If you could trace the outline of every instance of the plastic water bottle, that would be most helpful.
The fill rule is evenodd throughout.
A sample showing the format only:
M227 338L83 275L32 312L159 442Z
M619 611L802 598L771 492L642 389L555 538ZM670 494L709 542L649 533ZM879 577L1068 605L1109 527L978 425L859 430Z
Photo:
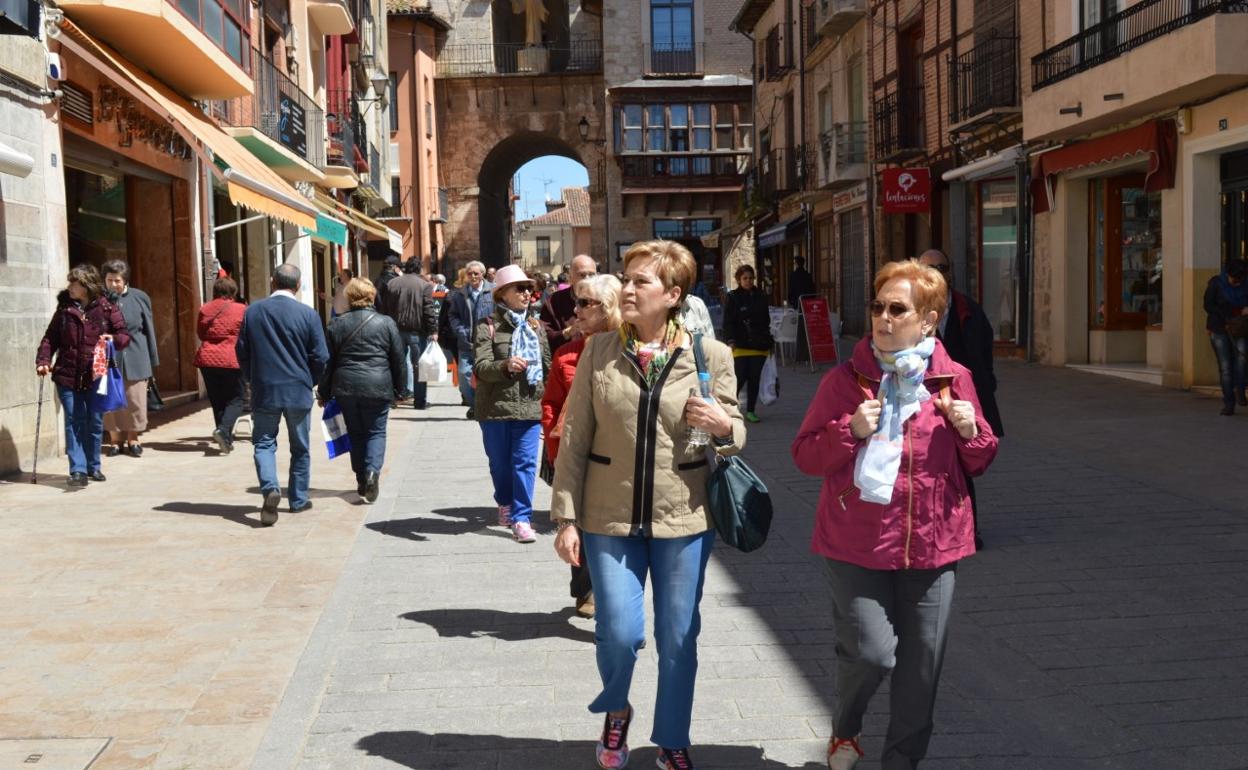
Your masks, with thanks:
M689 446L694 447L706 447L710 442L710 434L704 429L692 426L689 430ZM713 403L711 383L711 376L709 372L698 372L700 395L702 399L708 403ZM691 390L691 396L696 394Z

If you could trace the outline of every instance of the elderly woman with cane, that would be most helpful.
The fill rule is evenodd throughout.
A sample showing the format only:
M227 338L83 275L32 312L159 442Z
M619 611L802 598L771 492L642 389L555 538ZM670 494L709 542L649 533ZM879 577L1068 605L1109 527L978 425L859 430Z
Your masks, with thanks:
M933 729L933 712L946 643L958 561L975 553L973 520L965 476L983 474L995 457L998 442L981 411L970 372L952 360L934 336L946 307L947 288L941 273L914 260L887 264L874 279L876 298L871 304L872 334L858 343L850 360L825 375L790 450L799 470L823 478L812 549L827 559L833 598L831 609L836 633L838 702L827 759L830 770L850 770L863 754L860 732L869 701L885 678L891 676L890 717L880 764L884 770L912 770L924 758Z
M58 296L58 305L39 347L36 359L36 372L41 377L52 375L63 408L70 487L85 487L90 480L102 482L107 479L102 472L100 455L103 430L103 414L92 409L91 396L97 380L95 351L99 341L111 341L117 349L124 349L131 340L121 309L105 298L105 288L99 273L94 266L83 264L70 269L67 277L68 285Z

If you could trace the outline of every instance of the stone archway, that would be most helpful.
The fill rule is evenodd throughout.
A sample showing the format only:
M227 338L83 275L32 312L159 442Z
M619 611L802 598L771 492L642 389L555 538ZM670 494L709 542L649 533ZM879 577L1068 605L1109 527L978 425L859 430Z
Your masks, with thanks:
M500 266L510 262L513 227L513 210L509 197L511 193L510 182L517 171L529 161L545 156L561 156L585 165L585 161L565 142L557 136L532 132L520 132L503 139L491 150L481 165L478 175L478 216L479 238L482 261L488 266Z

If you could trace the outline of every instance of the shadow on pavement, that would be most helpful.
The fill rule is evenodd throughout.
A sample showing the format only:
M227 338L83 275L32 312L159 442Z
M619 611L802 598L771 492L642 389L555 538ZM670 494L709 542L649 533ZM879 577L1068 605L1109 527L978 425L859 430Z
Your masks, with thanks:
M486 609L456 609L417 611L401 614L402 619L428 625L436 629L440 637L464 637L469 638L490 637L503 641L524 641L547 638L563 638L592 645L594 638L593 632L575 627L568 622L575 614L573 608L565 608L556 613L528 612L510 612Z
M448 518L414 517L366 524L368 528L383 534L415 541L428 541L427 535L459 535L475 532L488 535L509 536L500 529L496 532L487 528L497 524L497 508L454 508L433 510L432 513Z
M219 453L215 444L208 440L196 438L185 438L174 441L156 442L143 442L143 448L161 452L201 452L207 455L215 455Z
M308 489L308 495L310 499L338 498L350 501L358 500L358 494L354 489L348 490L332 490L313 488ZM245 491L258 497L262 494L262 489L258 486L247 487ZM287 488L284 484L282 487L283 503L288 505L289 501L287 497Z
M247 514L256 515L260 506L222 504L218 503L198 503L178 501L167 503L154 507L153 510L159 511L200 515L217 516L227 520L253 528L259 528L263 525L257 519L249 518Z
M595 741L562 741L448 733L426 733L415 731L377 732L361 738L355 747L371 756L381 757L405 767L422 770L435 767L484 768L503 770L564 770L579 770L594 766ZM826 770L826 765L817 762L796 766L766 759L760 747L729 745L692 746L691 756L698 766L713 767L749 768L753 770L786 770L797 767L803 770ZM651 746L637 748L630 762L633 767L653 767L658 750ZM496 757L481 754L490 751L498 752Z

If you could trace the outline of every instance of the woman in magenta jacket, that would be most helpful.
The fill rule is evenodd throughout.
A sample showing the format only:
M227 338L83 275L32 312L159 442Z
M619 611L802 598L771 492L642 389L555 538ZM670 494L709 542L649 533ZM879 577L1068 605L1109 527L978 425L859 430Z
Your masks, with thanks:
M858 740L869 701L885 677L891 676L890 720L880 763L884 770L915 767L925 755L933 726L932 716L950 618L957 561L975 552L973 521L965 477L983 474L996 455L998 441L982 414L969 371L951 359L934 335L947 303L948 287L938 271L911 260L887 264L875 278L871 337L858 342L851 359L825 376L790 450L800 471L823 478L812 549L827 559L833 592L833 613L837 638L839 700L827 757L830 770L850 770L863 754Z
M197 323L197 335L202 342L195 358L195 364L200 370L214 415L213 439L222 455L232 451L234 425L243 411L245 403L244 384L236 352L236 345L246 307L237 297L239 287L229 276L216 279L213 288L213 300L200 307Z

